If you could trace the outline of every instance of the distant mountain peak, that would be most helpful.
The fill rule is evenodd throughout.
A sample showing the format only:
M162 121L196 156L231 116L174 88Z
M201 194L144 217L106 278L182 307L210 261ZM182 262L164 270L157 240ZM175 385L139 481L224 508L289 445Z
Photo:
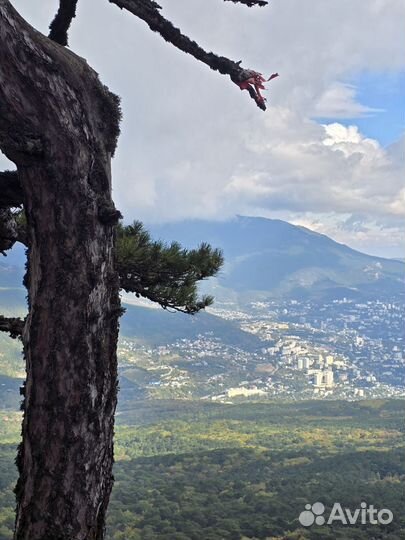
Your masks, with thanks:
M210 242L213 246L222 248L225 258L225 267L220 277L215 282L225 293L264 298L269 297L302 297L306 298L346 293L363 297L394 296L403 294L403 286L405 274L405 265L399 261L367 255L335 241L323 234L281 220L262 217L238 215L227 221L189 220L181 222L151 227L152 233L162 239L168 241L177 240L189 247L204 241ZM214 293L218 296L218 290Z

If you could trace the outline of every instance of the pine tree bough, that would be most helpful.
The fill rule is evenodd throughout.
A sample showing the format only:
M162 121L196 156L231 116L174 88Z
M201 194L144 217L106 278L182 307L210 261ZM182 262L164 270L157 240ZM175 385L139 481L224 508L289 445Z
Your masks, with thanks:
M14 338L21 337L24 327L25 321L19 318L11 318L5 317L0 315L0 331L9 333L10 337Z
M266 106L265 99L257 91L257 86L249 84L243 88L243 84L254 76L261 76L261 74L251 69L246 69L241 67L241 61L235 62L223 56L219 56L211 52L207 52L194 41L185 35L168 20L163 17L160 12L161 7L157 3L152 0L109 0L109 2L114 4L123 9L125 9L144 21L152 31L159 33L165 40L173 45L180 50L191 55L196 59L207 65L213 70L225 75L229 75L232 81L242 89L248 90L250 96L261 110L266 111ZM253 2L242 2L248 5L253 4Z
M167 246L161 242L152 241L149 235L143 228L141 223L136 222L132 225L118 228L116 253L117 263L117 268L120 278L120 285L124 290L146 298L160 304L163 308L190 314L194 314L212 304L213 300L212 296L197 297L197 281L216 275L223 263L222 253L217 249L213 249L207 244L202 244L198 249L190 250L183 249L176 241Z

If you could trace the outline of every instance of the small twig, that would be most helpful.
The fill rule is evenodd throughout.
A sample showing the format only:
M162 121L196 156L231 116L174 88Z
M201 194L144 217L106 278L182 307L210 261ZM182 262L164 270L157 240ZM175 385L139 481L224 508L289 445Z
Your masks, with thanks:
M12 338L16 338L21 336L22 334L25 323L25 321L19 318L11 318L5 317L0 315L0 331L8 332Z
M59 9L49 27L50 28L50 32L48 37L61 45L66 46L68 43L68 32L73 18L75 17L76 13L77 0L60 0L59 5Z
M240 3L245 5L249 7L258 6L262 7L267 5L268 3L267 1L263 0L223 0L226 1L231 1L234 3Z

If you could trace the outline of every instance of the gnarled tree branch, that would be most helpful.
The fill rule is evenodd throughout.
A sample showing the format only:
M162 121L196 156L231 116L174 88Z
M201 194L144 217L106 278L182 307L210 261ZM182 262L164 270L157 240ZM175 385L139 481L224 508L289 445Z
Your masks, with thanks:
M68 30L71 24L72 20L76 14L76 10L77 0L60 0L59 5L59 9L50 25L50 32L48 37L54 41L64 46L68 45Z
M16 338L21 336L24 327L25 321L19 318L11 318L5 317L0 315L0 331L8 332L12 338Z
M241 67L241 61L237 62L231 60L225 57L216 55L212 52L207 52L194 41L185 35L168 20L161 15L160 11L161 7L157 3L152 0L109 0L109 2L127 10L144 21L152 31L158 32L165 40L184 52L189 54L198 60L206 64L212 69L225 75L229 75L232 81L242 89L247 89L259 108L266 110L265 100L260 94L254 85L245 86L245 83L259 73L249 69L245 69ZM252 1L248 2L241 1L247 5L259 3Z
M20 207L23 203L23 193L21 185L19 179L17 171L5 171L0 173L0 208Z

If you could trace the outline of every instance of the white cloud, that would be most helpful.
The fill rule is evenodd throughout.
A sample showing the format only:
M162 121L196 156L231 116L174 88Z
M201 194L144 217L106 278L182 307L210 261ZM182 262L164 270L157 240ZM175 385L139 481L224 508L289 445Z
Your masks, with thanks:
M348 245L353 248L372 254L381 254L387 257L402 257L402 253L398 251L398 245L404 244L405 234L397 221L390 224L383 224L366 216L352 214L342 215L338 217L334 214L318 214L305 213L301 215L290 218L290 222L294 224L303 226L315 231L322 233L334 238L337 241Z
M356 101L356 88L352 85L339 83L337 82L328 87L320 97L313 110L313 116L325 118L348 118L352 119L366 116L380 112L383 112L383 109L378 109L365 106Z
M274 133L271 118L266 118L261 127L246 144L243 155L243 165L226 185L226 191L234 197L254 202L261 198L261 204L276 210L347 213L354 212L368 213L373 216L391 216L405 210L399 205L404 169L374 140L363 137L355 126L346 127L339 124L321 126L284 111L272 110L272 116L282 116L284 128L279 141L281 126Z

